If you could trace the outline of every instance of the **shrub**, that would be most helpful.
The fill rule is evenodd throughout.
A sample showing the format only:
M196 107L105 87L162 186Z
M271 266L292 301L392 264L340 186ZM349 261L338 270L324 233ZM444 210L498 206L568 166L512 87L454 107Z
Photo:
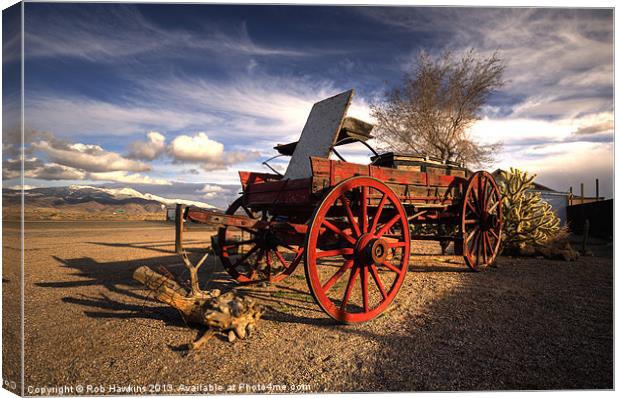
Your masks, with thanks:
M499 186L502 197L503 227L503 234L502 245L505 250L511 252L523 252L525 248L539 247L544 245L561 231L559 218L554 213L550 205L540 197L540 193L531 191L534 187L533 182L536 176L511 168L509 173L504 171Z

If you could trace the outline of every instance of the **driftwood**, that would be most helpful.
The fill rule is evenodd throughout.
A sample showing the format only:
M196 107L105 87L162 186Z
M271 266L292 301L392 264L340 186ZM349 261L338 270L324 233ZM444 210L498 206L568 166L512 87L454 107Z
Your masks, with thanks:
M178 310L183 318L188 324L203 325L208 328L205 334L196 341L190 344L190 349L198 349L209 339L219 333L225 335L231 343L237 338L243 339L250 336L254 330L263 312L262 308L249 298L238 295L234 290L223 294L217 289L207 291L199 290L196 272L190 273L192 290L189 292L170 277L154 271L145 265L134 271L133 278L148 288L154 294L154 298Z

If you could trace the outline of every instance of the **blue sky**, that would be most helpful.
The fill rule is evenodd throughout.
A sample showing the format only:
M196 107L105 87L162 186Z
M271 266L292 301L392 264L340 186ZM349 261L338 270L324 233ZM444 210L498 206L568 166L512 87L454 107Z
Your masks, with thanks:
M27 3L25 21L25 113L27 136L27 186L112 183L137 187L147 192L175 194L170 188L181 181L185 197L212 199L218 192L215 184L236 184L238 170L267 171L259 162L273 155L273 145L297 140L313 102L355 87L356 93L350 114L370 121L369 104L380 101L385 88L398 83L404 71L412 67L420 49L436 54L448 49L458 54L472 47L484 56L497 50L506 62L506 85L491 98L482 118L470 132L483 142L503 141L504 148L490 168L515 166L538 174L540 182L559 190L576 189L581 181L593 195L594 177L600 178L602 195L612 196L613 152L613 22L612 10L443 8L396 7L166 5ZM368 162L366 149L354 146L342 152L349 161ZM19 184L5 149L4 187ZM8 115L17 108L9 85L4 84L4 112ZM3 127L5 145L10 145L11 126L6 117ZM5 50L3 68L14 66L17 59ZM286 167L285 159L277 167Z

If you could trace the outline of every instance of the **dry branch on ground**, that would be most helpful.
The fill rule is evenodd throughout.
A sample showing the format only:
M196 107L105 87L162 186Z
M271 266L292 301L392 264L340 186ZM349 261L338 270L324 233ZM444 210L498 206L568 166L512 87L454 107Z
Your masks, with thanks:
M242 339L251 336L263 312L262 307L258 305L250 298L238 295L234 290L223 294L219 290L215 289L208 291L196 290L188 292L169 276L165 276L158 273L146 266L141 266L134 271L133 278L148 288L154 294L154 298L178 310L185 321L189 324L208 326L207 332L199 339L190 344L190 349L198 349L211 337L218 333L225 335L231 342L238 338Z

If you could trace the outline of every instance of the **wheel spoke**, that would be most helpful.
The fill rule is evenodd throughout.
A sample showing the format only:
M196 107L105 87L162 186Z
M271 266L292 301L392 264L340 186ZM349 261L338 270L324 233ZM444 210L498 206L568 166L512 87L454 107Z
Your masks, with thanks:
M256 261L254 265L254 266L250 264L250 268L248 276L249 280L253 280L256 275L258 271L258 265L260 262L264 254L264 250L261 249L257 254Z
M249 281L250 280L253 280L256 275L257 271L257 269L253 267L252 267L248 276Z
M496 207L495 203L497 203L497 199L496 197L494 188L491 182L490 181L488 185L487 202L487 211L488 213L492 212L495 207ZM493 206L493 208L490 207Z
M473 256L475 252L476 254L476 250L478 243L480 231L477 228L476 230L473 234L474 236L472 240L472 245L470 250L468 245L468 247L472 262L473 262Z
M291 263L291 267L295 268L299 263L302 260L305 249L303 246L301 247L300 247L296 253L296 256Z
M285 248L291 251L296 252L299 250L292 247L291 246L284 243L279 239L277 237L273 236L277 241L277 245L281 247Z
M234 268L238 267L238 266L246 261L255 251L259 249L259 247L257 246L253 246L245 255L232 266Z
M337 249L329 250L318 252L316 254L316 258L332 257L340 255L350 255L354 254L354 249L352 248L344 248L340 249Z
M469 242L475 235L478 231L478 229L475 229L472 233L468 234L468 237L466 239L466 243L470 243Z
M487 183L488 185L488 180L485 175L485 177L482 184L482 196L483 194L482 203L482 212L487 206L488 194L487 187L488 189Z
M267 266L267 272L268 278L271 283L272 279L272 265L270 253L270 250L266 250L265 253L266 260Z
M362 186L361 190L360 207L361 213L360 217L361 225L361 229L362 233L364 233L368 232L367 205L368 187L366 186Z
M368 312L369 310L368 286L368 269L367 267L363 267L362 269L361 284L363 303L364 312Z
M489 251L489 262L493 262L495 258L495 246L491 241L490 233L487 233L487 240Z
M241 207L249 218L254 219L256 219L256 217L247 207L242 205Z
M494 245L491 244L491 239L488 234L487 237L487 241L489 244L490 258L493 258L495 253L495 249Z
M471 210L473 212L477 215L479 214L477 209L472 205L471 201L467 200L467 205Z
M355 221L353 213L348 200L343 196L339 198L344 207L347 214L347 217L356 235L356 237L360 237L361 235L360 229L358 223Z
M338 270L322 287L324 293L328 293L327 292L344 274L348 269L352 268L352 266L354 262L353 260L347 260L342 267L338 269Z
M477 235L476 244L476 264L477 266L480 262L479 260L480 254L480 249L481 241L480 237L481 235L480 230Z
M484 195L484 192L482 192L482 176L478 176L478 210L481 214L484 209L484 196L481 197L481 195Z
M499 239L500 239L498 234L493 230L495 229L490 229L489 231L495 238L495 239L499 241Z
M377 227L378 222L380 218L382 211L386 201L387 201L387 196L388 195L384 194L378 206L374 216L372 224L369 230L369 232L374 232Z
M480 208L478 191L475 188L475 183L476 185L479 181L479 177L477 175L471 182L472 187L471 192L471 196L474 201L476 206L477 212L478 213L480 212Z
M274 250L274 253L279 261L284 267L284 268L288 269L289 267L290 266L286 264L286 261L278 250Z
M388 261L384 261L383 260L382 265L396 273L398 274L402 273L400 272L402 271L393 265Z
M381 293L384 300L387 298L387 294L383 285L380 279L377 268L374 264L370 264L370 270L374 280L377 286Z
M467 219L463 222L467 225L480 223L479 222L479 220L475 219Z
M377 233L376 236L379 237L380 237L392 227L400 218L400 214L397 214L384 225L382 227Z
M240 230L244 231L253 235L255 235L259 232L258 231L245 227L240 227L242 226L238 227Z
M482 232L482 254L483 264L486 264L487 262L487 251L486 232Z
M326 226L326 227L342 237L346 240L353 245L355 245L356 244L356 240L352 237L341 230L330 222L324 219L322 224Z
M342 300L341 306L341 310L345 309L350 297L354 284L355 280L357 277L360 271L359 267L355 267L350 276L345 293Z

